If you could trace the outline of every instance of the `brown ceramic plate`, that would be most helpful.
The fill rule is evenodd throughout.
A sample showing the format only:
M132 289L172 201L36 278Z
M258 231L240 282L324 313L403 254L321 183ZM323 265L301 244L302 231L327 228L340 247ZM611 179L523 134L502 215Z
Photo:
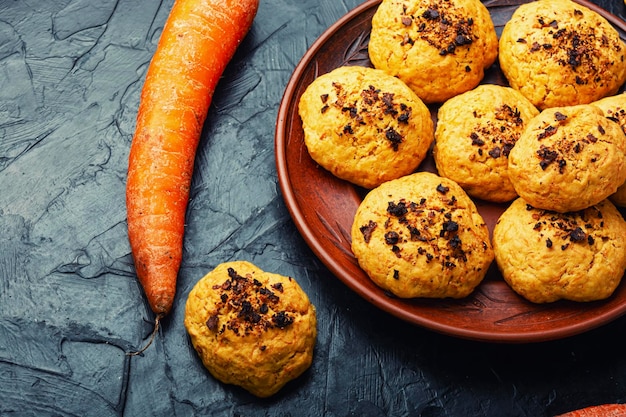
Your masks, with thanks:
M503 280L494 262L486 278L470 297L460 300L398 299L378 288L359 267L350 247L350 231L354 215L365 191L336 178L320 167L311 159L304 144L301 122L297 110L299 98L308 85L318 76L342 65L370 66L367 49L372 17L381 0L369 0L348 13L323 33L305 54L295 70L286 88L278 113L275 144L278 178L285 202L298 229L310 247L328 269L354 291L377 307L403 320L445 334L473 340L516 343L546 341L571 336L605 324L626 313L626 280L622 283L610 299L599 302L581 304L569 302L559 302L546 305L531 304L515 294ZM485 2L499 33L516 8L526 0L491 0ZM506 206L476 201L477 206L491 229ZM622 38L626 38L626 23L617 17L584 0L576 0L581 4L593 9L608 19L620 32ZM488 72L483 82L504 85L506 81L496 63ZM428 158L418 169L435 171L433 160ZM432 111L435 118L437 108L433 106Z

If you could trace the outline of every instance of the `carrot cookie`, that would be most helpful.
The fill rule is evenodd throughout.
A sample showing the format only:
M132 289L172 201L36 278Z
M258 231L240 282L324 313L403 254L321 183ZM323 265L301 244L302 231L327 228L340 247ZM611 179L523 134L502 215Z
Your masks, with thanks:
M424 159L434 138L434 128L429 109L411 89L398 79L372 67L341 67L319 77L310 84L302 95L299 102L299 114L302 120L305 144L312 159L335 176L365 188L373 188L384 182L413 172Z
M534 208L519 197L501 216L493 230L493 243L497 265L506 281L516 293L534 303L548 303L563 299L584 302L604 299L610 296L619 284L626 268L626 223L619 212L611 202L607 200L581 211L563 214Z
M476 87L484 77L484 71L495 62L498 52L498 41L496 32L488 10L480 0L383 0L372 19L372 27L368 50L370 59L374 66L404 81L427 103L440 103L456 95Z
M626 93L622 93L617 95L606 97L590 104L595 105L601 109L606 117L618 123L626 135ZM610 196L611 201L615 204L621 207L626 207L626 184L621 184L615 193Z
M400 298L424 297L429 298L460 298L468 296L483 279L494 256L487 227L474 204L461 187L451 180L426 172L419 172L388 182L369 192L358 208L351 231L353 252L359 264L376 285Z
M499 43L499 60L502 71L512 87L519 90L536 106L541 109L552 107L586 104L617 92L619 88L626 80L626 47L615 28L599 14L571 0L538 0L519 6L503 29Z
M530 121L509 155L509 177L517 193L534 207L561 212L578 211L596 204L613 194L626 178L625 154L626 150L626 136L618 124L606 118L598 107L590 104L546 109Z
M506 202L514 199L517 194L508 176L508 156L529 120L536 116L539 112L522 94L512 88L495 85L486 84L452 98L445 102L438 111L438 121L435 135L434 158L439 174L455 181L472 197L494 202Z
M240 386L259 397L268 397L280 390L287 382L299 376L311 365L316 337L316 311L306 295L293 278L265 272L248 262L239 261L220 264L200 280L191 291L187 300L184 323L193 345L205 366L214 377L223 382Z

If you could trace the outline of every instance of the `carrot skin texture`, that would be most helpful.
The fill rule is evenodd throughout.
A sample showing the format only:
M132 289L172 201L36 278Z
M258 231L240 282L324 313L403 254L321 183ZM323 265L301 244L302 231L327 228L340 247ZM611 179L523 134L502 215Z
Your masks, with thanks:
M249 31L259 6L259 0L175 0L165 25L147 72L140 99L135 131L130 150L126 189L128 233L136 273L152 311L159 316L167 315L172 307L176 291L176 282L182 258L185 217L196 152L213 94L220 78L239 45Z
M554 417L622 417L626 415L626 404L600 404L602 405L591 406L561 414Z

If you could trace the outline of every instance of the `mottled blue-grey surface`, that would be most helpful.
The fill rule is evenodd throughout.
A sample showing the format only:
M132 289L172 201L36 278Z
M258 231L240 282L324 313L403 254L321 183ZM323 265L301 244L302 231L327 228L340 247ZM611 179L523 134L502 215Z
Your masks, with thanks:
M126 232L124 197L127 160L143 77L173 0L60 0L50 1L0 0L0 416L405 416L549 416L575 408L607 402L626 402L626 318L571 339L531 345L500 345L459 340L407 324L376 309L331 275L309 250L293 224L279 192L273 150L275 121L283 90L301 56L322 31L361 2L357 0L262 0L255 24L225 74L216 93L199 150L188 215L183 266L180 274L176 304L153 345L141 356L129 357L124 354L145 344L154 320L135 277ZM238 388L217 383L200 364L183 328L184 300L196 281L218 263L237 259L250 260L264 269L296 277L318 309L319 334L313 367L271 399L260 400ZM624 4L617 0L595 0L613 13L624 15Z

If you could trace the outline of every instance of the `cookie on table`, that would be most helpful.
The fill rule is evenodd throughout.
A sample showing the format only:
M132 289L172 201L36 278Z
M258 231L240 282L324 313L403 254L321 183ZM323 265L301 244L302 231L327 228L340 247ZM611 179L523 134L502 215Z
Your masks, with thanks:
M591 103L592 104L597 106L603 111L605 116L619 124L624 132L626 134L626 93L622 93L617 95L607 97ZM615 193L610 196L611 201L615 204L621 207L626 207L626 184L621 184Z
M419 172L383 184L368 193L358 208L351 230L353 252L360 266L376 285L400 298L462 298L468 296L483 279L494 256L487 227L473 202L460 186L453 181L428 172Z
M336 176L359 186L370 189L384 182L413 172L425 158L434 136L434 126L429 110L419 97L404 83L380 70L357 66L344 66L318 77L308 86L300 98L298 111L302 121L305 144L310 155L315 162Z
M311 365L316 337L316 310L305 293L293 278L263 271L249 262L236 261L221 264L198 281L188 296L184 323L193 345L204 365L214 377L223 382L240 386L258 397L267 397L276 393L289 381L300 375Z
M626 80L626 46L609 22L596 12L571 0L538 0L519 6L504 27L499 42L499 60L501 69L512 87L518 90L540 109L589 103L615 93Z
M439 109L433 152L434 158L439 175L452 179L460 185L472 197L499 203L513 200L517 195L508 175L508 156L529 120L536 116L539 112L521 93L509 87L486 84L447 100Z
M440 103L451 97L476 87L484 77L484 71L495 62L497 57L498 41L496 32L488 10L480 0L383 0L372 19L372 26L368 50L370 60L375 67L401 79L414 90L425 103Z
M496 262L505 280L516 293L533 303L548 303L563 299L584 302L606 299L611 295L619 284L626 268L626 223L617 209L608 199L586 209L566 214L534 208L520 198L514 201L501 216L495 225L492 239Z
M517 193L534 207L561 212L581 210L598 203L613 194L626 178L625 154L626 150L626 136L618 124L608 119L598 107L589 104L546 109L529 121L526 128L509 154L509 177Z

